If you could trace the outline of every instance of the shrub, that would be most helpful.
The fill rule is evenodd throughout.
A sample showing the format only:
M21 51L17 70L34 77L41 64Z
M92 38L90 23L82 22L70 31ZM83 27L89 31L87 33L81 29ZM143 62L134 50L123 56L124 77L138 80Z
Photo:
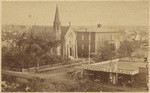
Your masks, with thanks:
M62 57L58 55L48 55L44 57L41 59L40 65L42 66L43 65L48 65L60 63L66 62L67 60Z

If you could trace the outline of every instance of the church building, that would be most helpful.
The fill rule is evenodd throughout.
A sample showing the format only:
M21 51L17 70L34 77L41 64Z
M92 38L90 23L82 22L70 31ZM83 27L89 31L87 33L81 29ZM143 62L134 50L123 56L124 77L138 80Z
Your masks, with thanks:
M53 26L33 26L32 29L35 30L36 28L36 32L45 32L40 34L48 33L47 32L51 34L55 39L60 40L61 40L61 45L57 47L57 51L56 54L66 58L73 59L83 57L87 58L89 53L93 53L97 52L98 49L102 46L103 42L107 40L108 41L113 44L116 48L116 50L119 46L121 39L121 37L120 32L115 29L108 28L104 26L100 26L100 25L93 27L87 27L85 26L81 27L77 27L71 26L70 22L68 26L62 26L60 19L59 14L58 6L56 6L55 18L54 19Z

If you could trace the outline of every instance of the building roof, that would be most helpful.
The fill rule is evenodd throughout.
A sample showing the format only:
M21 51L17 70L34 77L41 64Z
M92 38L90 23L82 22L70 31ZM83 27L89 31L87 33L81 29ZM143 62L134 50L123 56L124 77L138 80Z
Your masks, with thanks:
M87 65L83 65L78 68L80 68L88 70L101 71L108 72L112 72L117 73L115 72L123 74L128 74L133 75L139 73L139 67L146 67L147 63L139 62L129 62L125 61L127 62L123 62L115 60L112 61L112 63L110 59L109 61L107 61L96 63L91 64Z
M58 5L56 6L56 10L54 22L58 23L57 22L59 23L60 21L59 16Z
M69 26L61 26L61 37L63 38L66 34L69 28Z
M117 63L117 67L118 69L131 70L137 70L139 66L140 67L146 67L146 63L138 62L124 62L118 61ZM96 66L101 67L110 68L112 66L113 67L116 63L114 60L111 64L110 66L110 63L101 64L99 63L91 64L92 66Z
M119 28L115 27L103 26L100 27L100 28L96 26L75 26L73 27L74 31L79 32L98 32L105 33L110 32L108 33L113 32L119 32Z
M47 34L51 34L53 37L53 26L33 26L31 29L31 31L33 31L38 34L41 35L45 35L47 32ZM69 26L61 26L61 37L64 37L67 32L69 28Z
M2 31L5 32L17 32L18 33L23 32L27 32L30 28L30 26L24 25L2 25Z

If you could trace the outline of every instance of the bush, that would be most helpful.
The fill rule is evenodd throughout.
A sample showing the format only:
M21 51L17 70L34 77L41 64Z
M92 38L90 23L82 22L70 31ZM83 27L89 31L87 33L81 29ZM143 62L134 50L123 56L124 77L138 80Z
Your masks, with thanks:
M55 64L60 63L66 62L67 60L62 57L58 55L49 55L47 56L42 58L40 64L40 66L47 65Z
M3 53L2 56L2 65L3 67L7 67L19 69L33 67L33 66L37 66L37 62L36 64L35 59L28 55L22 52L14 51L8 51L10 52Z

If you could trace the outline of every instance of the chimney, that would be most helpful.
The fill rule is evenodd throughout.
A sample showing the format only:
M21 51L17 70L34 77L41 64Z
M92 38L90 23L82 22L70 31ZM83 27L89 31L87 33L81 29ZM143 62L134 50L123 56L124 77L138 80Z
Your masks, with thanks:
M85 28L85 31L87 31L87 28Z
M69 22L69 26L71 26L71 22Z
M100 28L102 26L99 22L99 24L97 24L97 27Z

